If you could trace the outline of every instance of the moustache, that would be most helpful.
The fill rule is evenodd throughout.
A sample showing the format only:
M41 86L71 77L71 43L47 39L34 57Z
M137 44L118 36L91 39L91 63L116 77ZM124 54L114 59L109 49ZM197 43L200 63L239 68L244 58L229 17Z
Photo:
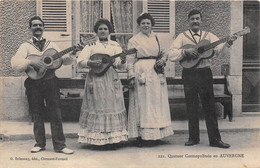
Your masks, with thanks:
M193 23L192 26L199 26L199 24L197 23Z
M34 30L35 32L38 31L44 31L40 28L38 28Z

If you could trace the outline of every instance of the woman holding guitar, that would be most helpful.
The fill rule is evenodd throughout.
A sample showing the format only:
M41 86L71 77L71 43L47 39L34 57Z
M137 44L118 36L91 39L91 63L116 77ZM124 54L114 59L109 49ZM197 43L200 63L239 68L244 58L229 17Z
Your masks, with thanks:
M214 34L201 30L200 28L202 21L202 16L199 10L193 10L188 14L188 18L190 29L178 35L172 44L168 52L169 60L174 61L180 61L180 64L183 66L182 77L184 84L184 89L186 101L187 110L189 121L189 140L185 144L185 146L190 146L194 145L199 144L200 139L199 134L199 96L202 102L203 112L205 115L206 124L208 132L209 142L210 146L224 148L228 148L231 146L221 141L215 109L213 87L213 78L211 68L210 70L211 61L212 60L208 59L214 55L225 54L228 49L233 43L236 38L235 36L226 39L226 43L215 46L211 49L209 44L215 42L219 40ZM204 55L208 55L208 57L197 61L199 57Z
M123 52L120 46L117 42L109 40L109 35L112 31L112 24L106 19L99 19L94 26L94 30L98 37L98 39L95 45L85 47L80 54L77 61L80 68L90 67L90 71L86 79L82 106L79 121L80 127L78 143L86 143L96 145L105 145L109 149L115 149L115 143L119 143L121 141L127 141L126 120L126 112L123 95L121 82L118 74L114 68L122 69L126 69L126 64L125 55L123 54L120 58L118 57L113 60L113 65L108 67L108 68L103 74L97 74L92 70L102 68L102 59L91 59L93 55L109 55L111 56Z
M164 74L164 68L167 58L160 50L160 46L157 35L151 30L155 23L153 18L149 13L144 13L138 17L137 22L140 29L140 32L132 37L129 41L128 48L137 48L137 54L133 54L127 57L128 58L128 78L130 86L129 98L128 127L129 138L137 138L137 146L142 147L145 140L152 140L153 143L162 138L173 134L171 123L170 110L169 111L168 93L166 81Z

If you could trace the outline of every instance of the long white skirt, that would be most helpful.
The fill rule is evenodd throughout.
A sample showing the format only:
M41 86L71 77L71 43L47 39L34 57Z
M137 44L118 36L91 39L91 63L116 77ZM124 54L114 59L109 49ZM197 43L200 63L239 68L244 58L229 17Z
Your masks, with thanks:
M135 85L134 89L130 89L129 94L129 100L128 123L128 133L130 138L140 137L145 140L154 140L163 138L173 134L171 123L170 111L168 99L168 93L165 75L156 73L153 67L155 63L155 59L143 59L136 62L134 66L135 76Z

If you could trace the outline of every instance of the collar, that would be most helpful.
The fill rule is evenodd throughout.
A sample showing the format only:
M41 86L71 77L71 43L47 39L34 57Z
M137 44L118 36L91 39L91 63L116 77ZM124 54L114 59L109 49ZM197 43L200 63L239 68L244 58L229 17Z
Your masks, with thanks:
M106 40L108 41L104 40L100 40L98 37L97 42L101 43L104 42L110 43L109 42L112 40L108 39Z
M193 32L190 28L189 30L192 36L196 35L201 36L202 35L202 31L200 29L197 33Z
M155 34L152 30L151 33L148 35L143 34L140 30L139 34L142 36L148 37L148 38L156 36L155 35Z
M108 41L108 38L104 39L99 39L100 42Z
M34 35L32 39L35 39L36 41L40 41L44 39L42 36L41 39L37 39Z

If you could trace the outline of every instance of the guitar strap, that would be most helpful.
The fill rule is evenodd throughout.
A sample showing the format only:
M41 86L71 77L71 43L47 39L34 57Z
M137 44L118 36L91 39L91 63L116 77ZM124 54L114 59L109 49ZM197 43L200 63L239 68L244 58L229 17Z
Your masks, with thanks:
M160 45L157 35L155 35L155 36L159 49L158 56L160 53Z
M203 36L202 40L204 40L208 34L208 32L205 32L204 36Z
M50 43L49 39L48 42L47 40L43 48L43 51L47 48Z
M198 43L194 37L194 35L192 35L192 33L190 29L189 30L189 31L192 37L196 44L198 44ZM200 36L199 43L201 40L202 31L200 29Z
M189 36L185 33L187 32L183 32L184 35L190 40L194 43L197 44L197 42Z

